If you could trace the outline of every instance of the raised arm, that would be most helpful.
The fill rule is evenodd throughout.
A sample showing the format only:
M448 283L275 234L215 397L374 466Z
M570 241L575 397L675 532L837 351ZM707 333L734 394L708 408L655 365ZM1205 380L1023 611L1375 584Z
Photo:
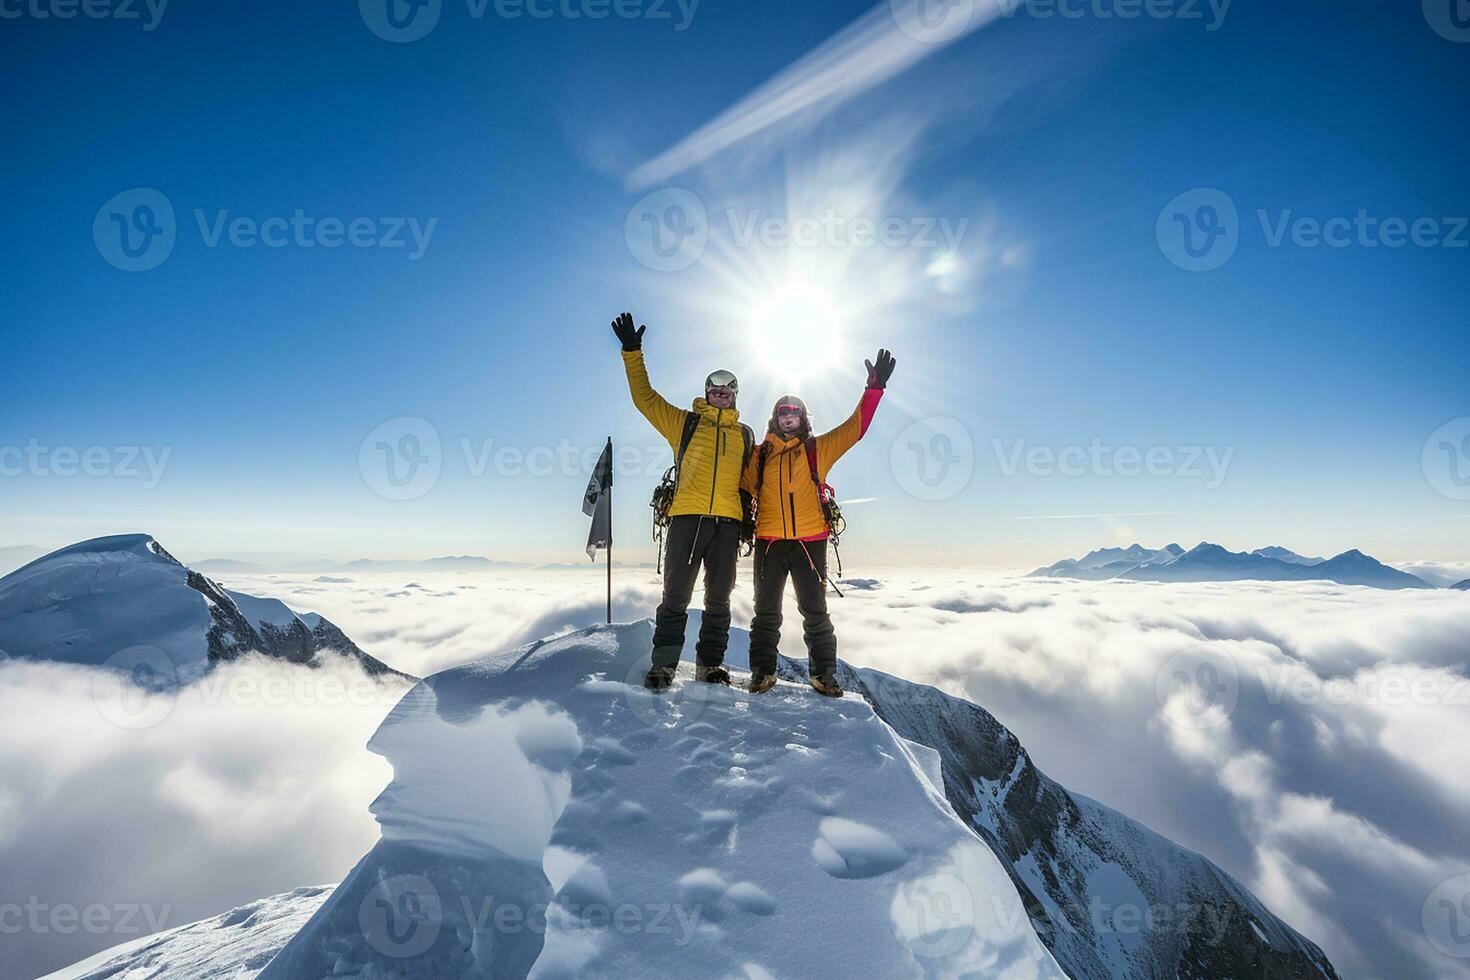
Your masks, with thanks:
M884 349L879 351L876 364L871 361L865 361L868 374L868 382L858 405L848 419L836 428L816 437L819 474L825 479L831 466L866 434L896 363L890 352Z
M625 312L612 322L612 328L622 345L622 356L631 396L635 406L665 439L676 448L683 430L686 413L667 401L653 389L649 380L641 348L646 325L639 326L635 331L631 314Z

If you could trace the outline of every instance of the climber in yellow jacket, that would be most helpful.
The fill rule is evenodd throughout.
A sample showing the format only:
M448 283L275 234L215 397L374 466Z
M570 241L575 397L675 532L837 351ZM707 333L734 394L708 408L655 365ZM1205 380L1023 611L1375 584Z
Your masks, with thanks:
M762 693L774 687L786 579L790 576L796 593L809 660L809 682L820 693L838 698L843 693L836 677L837 641L826 603L828 525L821 499L831 467L866 433L896 363L889 350L879 350L876 362L865 362L869 378L859 405L845 422L829 432L813 436L806 402L794 395L783 395L775 404L764 442L748 461L743 487L757 500L756 545L754 555L755 607L749 652L751 693Z
M740 490L746 461L754 443L753 433L738 420L738 379L728 371L715 371L706 378L704 397L694 399L691 411L680 409L659 395L650 384L641 349L646 324L635 329L632 314L622 313L611 325L622 346L624 365L633 403L678 454L688 423L694 426L680 466L665 542L663 595L656 616L651 667L644 685L655 691L669 688L682 652L694 583L702 566L704 573L704 604L696 652L695 680L729 685L731 677L723 666L730 623L730 596L735 582L744 513Z

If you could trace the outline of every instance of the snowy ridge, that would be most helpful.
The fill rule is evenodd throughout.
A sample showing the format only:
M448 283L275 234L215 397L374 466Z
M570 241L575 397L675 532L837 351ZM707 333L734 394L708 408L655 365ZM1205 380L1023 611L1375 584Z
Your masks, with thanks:
M156 671L172 666L172 673L183 680L196 675L213 663L253 652L298 663L312 663L320 652L331 651L357 660L369 674L397 673L359 649L336 625L313 613L301 618L280 601L231 592L179 562L148 534L127 534L87 540L44 556L0 579L0 650L11 656L92 666L146 662Z
M587 630L436 675L420 683L389 716L369 746L394 764L394 781L373 806L384 835L319 912L261 975L269 980L326 975L444 977L823 977L861 971L865 976L1065 975L1036 935L1006 870L943 800L938 754L898 738L859 697L830 701L790 684L761 697L681 680L670 696L652 695L636 685L647 666L651 623ZM731 660L741 661L747 637L738 635Z
M262 975L270 980L322 975L457 977L679 976L684 977L958 976L1337 977L1327 958L1215 865L1104 806L1069 793L1036 770L1014 736L977 705L875 671L842 669L848 698L828 702L804 687L804 662L782 659L783 684L764 697L680 680L671 696L653 696L636 685L647 665L651 624L645 622L570 634L436 675L420 683L393 711L369 746L393 763L395 779L374 805L383 838ZM743 666L749 635L732 630L731 666Z

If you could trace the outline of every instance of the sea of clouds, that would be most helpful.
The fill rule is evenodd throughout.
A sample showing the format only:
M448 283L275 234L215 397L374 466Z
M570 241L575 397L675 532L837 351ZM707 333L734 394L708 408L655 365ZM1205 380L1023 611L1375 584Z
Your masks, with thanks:
M1470 977L1470 941L1470 899L1456 920L1457 877L1470 872L1470 597L1457 592L1390 592L1313 583L1189 585L1032 580L970 570L865 570L831 603L845 660L937 686L986 707L1018 735L1040 768L1072 790L1114 807L1217 862L1327 952L1345 977ZM162 720L138 731L120 726L99 710L97 679L86 669L0 663L0 866L7 870L7 894L59 904L166 907L169 927L297 886L338 880L377 838L367 807L390 777L385 763L362 746L403 686L377 687L344 661L318 672L250 660L173 697ZM592 568L482 574L256 575L226 577L226 586L327 615L372 655L418 676L604 618L603 571ZM51 929L5 936L16 976L42 972L134 935ZM614 619L650 616L660 591L653 568L619 569ZM734 599L735 625L747 625L751 610L748 568ZM790 602L782 651L801 656L800 622Z

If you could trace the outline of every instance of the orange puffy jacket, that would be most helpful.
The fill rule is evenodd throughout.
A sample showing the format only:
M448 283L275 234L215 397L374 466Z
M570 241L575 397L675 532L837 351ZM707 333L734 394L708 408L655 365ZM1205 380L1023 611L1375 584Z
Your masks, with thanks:
M757 538L764 540L796 539L814 541L827 539L828 532L804 443L801 439L768 433L764 442L755 452L746 468L742 487L757 497ZM815 437L817 477L825 483L833 464L863 437L869 426L883 393L882 389L868 388L852 414L841 426Z

